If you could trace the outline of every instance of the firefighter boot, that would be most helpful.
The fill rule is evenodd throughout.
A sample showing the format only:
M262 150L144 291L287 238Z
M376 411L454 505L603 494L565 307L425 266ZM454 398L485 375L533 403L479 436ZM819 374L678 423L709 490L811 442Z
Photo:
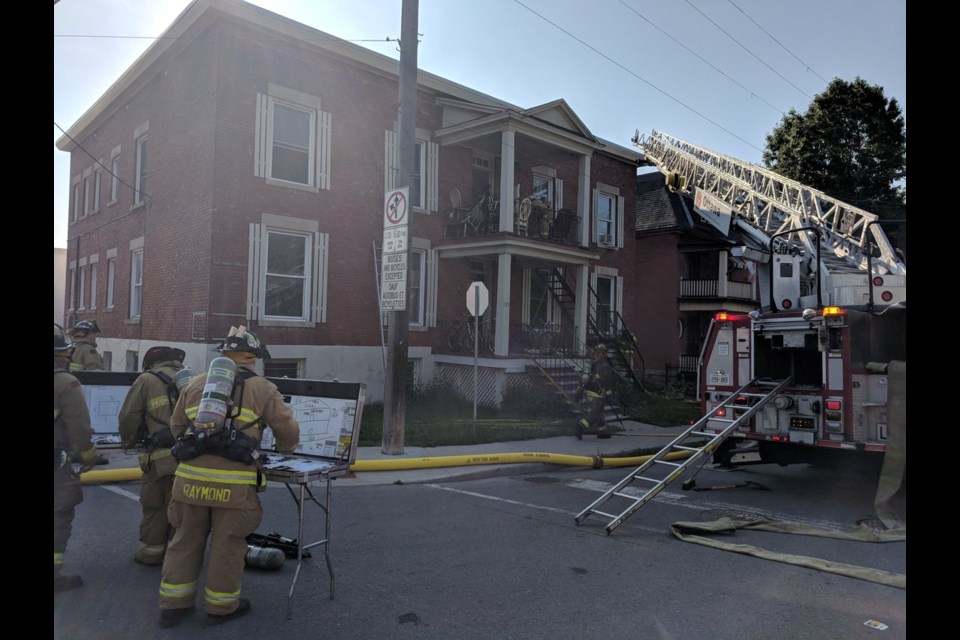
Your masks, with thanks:
M208 614L206 620L206 625L218 625L233 619L241 617L249 613L252 607L249 599L244 598L240 598L238 607L231 614L221 615Z
M610 433L606 424L602 424L597 427L597 439L604 439L611 438L612 433Z
M54 592L66 591L80 587L83 583L81 577L77 575L63 575L58 571L54 571Z
M170 628L175 626L195 612L195 606L191 606L186 608L168 609L161 609L161 614L159 624L160 628Z

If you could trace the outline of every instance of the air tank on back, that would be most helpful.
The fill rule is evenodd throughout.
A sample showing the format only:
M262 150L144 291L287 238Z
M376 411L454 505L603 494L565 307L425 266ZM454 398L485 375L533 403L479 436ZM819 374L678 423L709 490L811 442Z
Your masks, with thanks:
M210 364L198 408L198 412L194 422L196 428L201 431L214 432L221 430L224 426L237 369L235 362L229 358L221 356L214 359Z

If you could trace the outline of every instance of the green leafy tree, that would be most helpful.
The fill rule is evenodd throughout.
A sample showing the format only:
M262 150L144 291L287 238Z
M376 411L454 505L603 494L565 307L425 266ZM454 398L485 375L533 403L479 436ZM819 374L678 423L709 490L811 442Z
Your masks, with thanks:
M766 166L782 175L819 190L834 198L876 214L882 219L906 219L906 139L904 118L897 100L885 98L882 87L869 84L858 77L852 83L835 78L822 93L816 95L804 114L792 109L766 138L766 148L762 157Z

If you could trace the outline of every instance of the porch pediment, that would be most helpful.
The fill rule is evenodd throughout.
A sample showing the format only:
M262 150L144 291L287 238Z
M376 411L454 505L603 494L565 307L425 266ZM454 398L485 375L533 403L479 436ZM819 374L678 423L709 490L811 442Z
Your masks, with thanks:
M529 137L580 153L589 154L604 147L562 98L533 108L523 110L493 107L439 97L437 103L443 107L442 128L434 132L441 144L457 144L473 141L509 130L515 131Z

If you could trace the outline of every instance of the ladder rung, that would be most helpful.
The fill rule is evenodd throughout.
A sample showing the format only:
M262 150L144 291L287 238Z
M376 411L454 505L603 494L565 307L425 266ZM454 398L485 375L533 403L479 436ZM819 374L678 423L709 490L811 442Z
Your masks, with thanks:
M590 514L596 514L608 517L609 518L616 518L620 516L608 513L603 512L598 510L595 510L590 512Z
M688 451L698 452L703 451L703 448L691 447L679 445L674 445L674 448L683 450Z
M644 480L653 483L658 483L662 481L657 479L652 478L648 478L641 475L634 475L633 478L635 479Z
M751 406L737 405L729 405L725 408L733 409L737 409L748 410L752 408Z
M682 466L681 464L663 460L653 460L653 462L660 464L668 465L674 467L678 467Z
M700 432L690 432L692 433L688 435L696 435L709 437L713 438L717 436L719 434L714 433ZM734 420L723 420L729 422L734 422Z
M741 393L736 395L738 396L753 397L762 398L767 396L769 394L763 393L752 393L749 392L745 393Z
M613 495L630 500L636 502L641 501L636 496L619 492L613 492L612 496Z
M708 419L712 420L710 421L715 421L731 423L736 421L737 419L720 418L716 417L712 417ZM699 433L697 434L699 435L703 435L705 434Z

